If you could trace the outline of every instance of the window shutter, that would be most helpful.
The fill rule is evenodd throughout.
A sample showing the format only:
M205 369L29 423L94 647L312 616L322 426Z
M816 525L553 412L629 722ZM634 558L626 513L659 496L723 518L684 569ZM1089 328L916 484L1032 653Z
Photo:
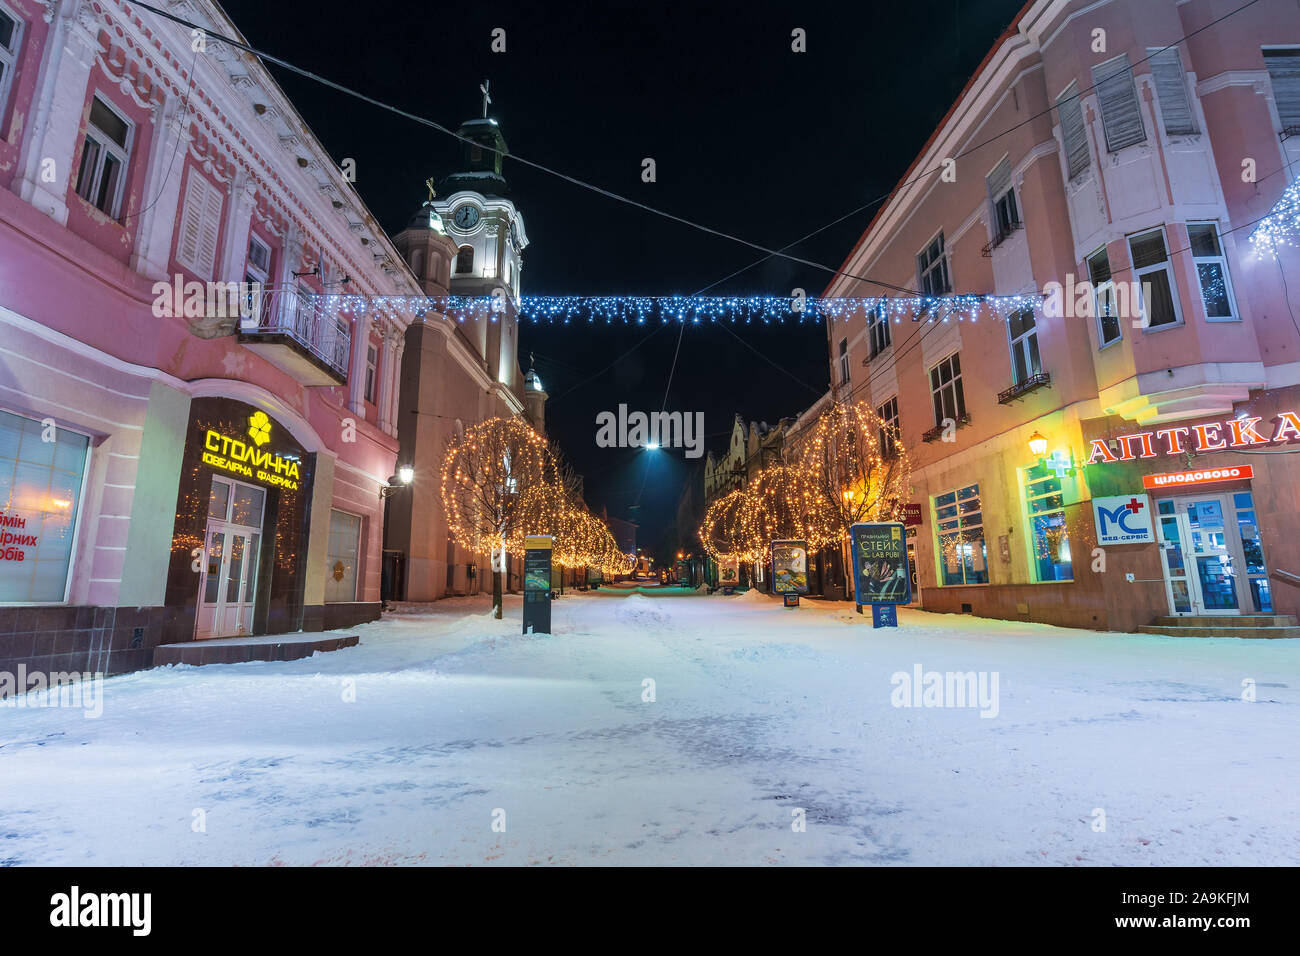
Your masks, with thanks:
M1068 176L1072 180L1089 167L1090 161L1089 148L1085 131L1078 91L1076 83L1072 83L1057 101L1057 105L1068 169Z
M177 248L177 259L202 279L213 279L223 201L220 191L195 171L191 171L187 184L185 202Z
M1100 104L1108 151L1113 152L1145 140L1145 132L1140 113L1136 89L1127 53L1110 61L1093 67L1092 72Z
M1154 79L1166 133L1172 135L1197 133L1188 93L1185 75L1177 49L1173 47L1154 53L1149 60Z
M988 176L986 180L990 198L995 201L1007 192L1011 187L1011 169L1008 157L1003 159Z
M1264 61L1270 75L1273 92L1283 131L1300 126L1300 50L1264 50Z

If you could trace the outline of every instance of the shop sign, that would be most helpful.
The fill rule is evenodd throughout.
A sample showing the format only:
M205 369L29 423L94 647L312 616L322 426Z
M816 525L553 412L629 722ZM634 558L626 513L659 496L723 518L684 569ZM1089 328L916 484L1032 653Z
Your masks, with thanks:
M1242 417L1225 421L1173 427L1123 435L1111 440L1097 438L1091 440L1089 456L1085 464L1158 458L1162 455L1181 455L1191 452L1202 453L1234 448L1246 448L1300 440L1300 415L1292 411L1282 411L1276 415L1277 424L1270 435L1259 432L1263 417ZM1117 456L1110 446L1112 440L1120 451Z
M919 503L905 503L904 523L908 527L923 525L923 516L922 505Z
M1092 498L1098 545L1109 545L1147 543L1154 541L1150 502L1146 494L1099 497Z
M1165 490L1182 486L1216 482L1249 479L1253 478L1253 466L1241 465L1181 472L1146 475L1143 479L1144 487L1151 490L1160 489Z
M269 441L272 424L265 412L258 411L249 418L248 441L232 437L210 428L206 430L202 459L203 463L238 476L293 490L298 490L300 476L300 462L294 458L285 458L274 452L262 450L261 446Z

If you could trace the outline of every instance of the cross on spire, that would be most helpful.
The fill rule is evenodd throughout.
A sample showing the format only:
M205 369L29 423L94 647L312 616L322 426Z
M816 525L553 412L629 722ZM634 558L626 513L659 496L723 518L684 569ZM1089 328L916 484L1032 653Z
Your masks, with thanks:
M489 93L490 80L485 80L479 88L483 96L483 118L486 119L488 114L488 107L492 100Z
M426 185L429 195L429 202L432 202L436 196L435 185L435 179L431 177L426 180Z

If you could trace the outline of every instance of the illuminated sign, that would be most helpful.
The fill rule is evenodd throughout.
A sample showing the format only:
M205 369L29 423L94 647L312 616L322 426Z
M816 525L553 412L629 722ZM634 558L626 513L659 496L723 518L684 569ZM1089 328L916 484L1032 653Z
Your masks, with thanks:
M1143 477L1144 487L1148 489L1166 489L1180 486L1225 481L1241 480L1253 478L1253 466L1242 465L1181 472L1147 475Z
M1097 535L1097 545L1149 543L1154 540L1153 534L1150 503L1147 494L1100 497L1092 498Z
M1258 427L1263 417L1242 417L1226 421L1165 428L1119 436L1115 439L1119 450L1118 457L1111 449L1106 439L1091 439L1089 456L1085 464L1157 458L1161 455L1178 455L1190 452L1202 453L1233 448L1246 448L1300 439L1300 416L1291 410L1277 413L1277 424L1271 436L1259 433Z
M242 477L293 490L298 490L300 476L300 462L296 459L283 457L275 453L262 450L260 446L270 440L271 421L264 412L259 411L250 417L248 432L255 445L210 429L206 430L202 460L206 464Z

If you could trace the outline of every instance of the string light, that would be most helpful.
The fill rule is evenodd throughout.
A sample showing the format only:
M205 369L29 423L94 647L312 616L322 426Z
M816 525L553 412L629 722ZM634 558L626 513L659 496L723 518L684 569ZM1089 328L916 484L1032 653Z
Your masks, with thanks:
M1044 297L1038 293L1003 296L964 294L937 296L851 297L820 298L764 296L526 296L519 299L516 314L520 320L540 324L568 324L643 325L654 322L698 325L719 322L750 324L863 320L870 313L891 322L977 321L981 317L1000 320L1010 313L1025 309L1041 310ZM462 324L467 321L498 321L504 313L505 299L498 296L392 296L330 293L302 295L308 307L329 315L343 313L377 319L405 314L420 318L434 312Z
M1300 233L1300 179L1288 185L1270 211L1258 224L1248 239L1259 254L1277 258L1279 246L1295 245L1296 238Z

